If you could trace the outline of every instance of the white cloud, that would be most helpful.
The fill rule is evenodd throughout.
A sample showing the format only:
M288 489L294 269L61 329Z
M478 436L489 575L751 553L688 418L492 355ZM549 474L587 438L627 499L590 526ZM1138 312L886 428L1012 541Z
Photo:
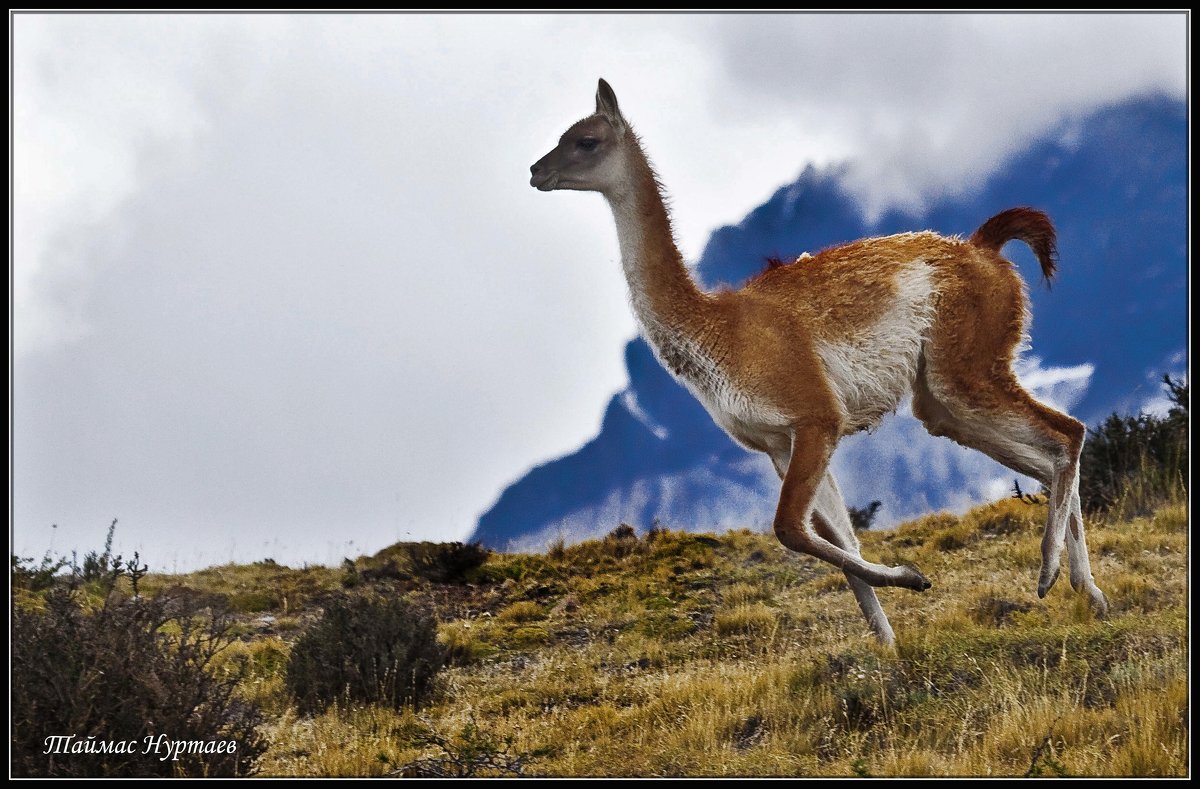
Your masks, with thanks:
M1094 365L1088 363L1067 367L1042 367L1042 359L1035 355L1018 358L1013 367L1021 384L1042 402L1061 411L1069 411L1083 399L1094 370Z
M1153 389L1153 393L1143 399L1140 405L1134 411L1162 418L1166 416L1175 405L1169 395L1168 388L1158 372L1147 373L1148 383ZM1167 361L1171 378L1176 381L1188 383L1187 365L1187 350L1181 350L1171 354Z
M1075 111L1153 87L1181 94L1185 80L1184 23L1171 17L891 18L820 16L490 16L18 15L13 22L14 534L18 551L40 552L55 521L59 544L89 545L114 513L123 519L118 535L152 559L175 555L184 566L269 551L282 560L334 561L351 547L373 549L399 538L461 538L500 488L534 462L568 451L592 434L607 398L623 384L621 345L634 332L608 212L596 196L536 193L527 186L528 167L572 120L590 111L596 76L609 78L671 191L683 251L695 257L714 226L735 221L810 162L854 158L867 207L973 184L1009 149ZM1120 58L1103 57L1121 37Z
M1054 127L1069 135L1071 117L1122 96L1160 90L1182 99L1187 89L1187 23L1185 14L924 14L735 16L719 26L717 37L728 81L718 98L726 116L773 119L778 134L789 139L799 158L846 157L855 160L848 182L872 218L892 204L919 212L930 195L958 195L977 187L1006 157Z

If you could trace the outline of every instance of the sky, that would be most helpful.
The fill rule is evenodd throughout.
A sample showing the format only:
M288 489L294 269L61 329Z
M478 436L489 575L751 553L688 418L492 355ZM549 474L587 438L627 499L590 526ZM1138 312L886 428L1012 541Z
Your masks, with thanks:
M713 228L736 222L807 166L848 162L848 182L869 220L890 206L917 213L931 197L969 193L1024 144L1097 107L1145 92L1187 95L1187 21L1184 15L56 15L11 15L11 507L13 551L25 556L98 547L110 520L119 518L115 546L167 571L270 557L289 563L332 563L403 540L462 540L504 487L531 466L571 451L596 432L607 400L625 385L622 346L635 332L609 211L598 194L539 193L528 186L528 169L573 121L592 112L597 76L608 79L668 188L681 250L694 261Z

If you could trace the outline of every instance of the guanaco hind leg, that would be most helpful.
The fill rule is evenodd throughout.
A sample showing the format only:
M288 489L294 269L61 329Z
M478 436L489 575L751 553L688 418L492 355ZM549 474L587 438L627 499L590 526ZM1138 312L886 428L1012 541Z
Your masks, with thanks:
M914 386L913 412L934 436L945 436L965 446L979 450L1009 468L1038 480L1050 490L1049 511L1042 542L1042 567L1039 575L1038 594L1043 598L1058 578L1064 544L1070 556L1072 586L1079 591L1086 591L1097 610L1103 614L1107 608L1104 596L1092 579L1078 500L1078 465L1085 429L1081 423L1034 400L1011 375L973 381L971 386L957 385L948 377L938 380L933 365L923 364Z
M1102 617L1107 614L1108 608L1106 598L1095 582L1091 572L1084 528L1077 480L1070 501L1070 518L1066 538L1066 543L1070 569L1070 581L1074 591L1087 593L1096 612Z

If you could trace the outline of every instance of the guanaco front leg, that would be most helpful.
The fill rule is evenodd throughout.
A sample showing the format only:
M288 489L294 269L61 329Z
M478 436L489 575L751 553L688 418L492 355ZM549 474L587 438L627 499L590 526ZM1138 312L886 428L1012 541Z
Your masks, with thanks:
M818 534L825 539L857 556L861 555L845 503L832 473L826 472L816 493L812 520ZM872 586L853 573L845 572L846 579L870 627L881 644L891 647L895 642L894 632Z
M774 532L783 545L791 550L811 555L865 581L872 586L899 586L921 592L932 585L916 568L905 566L890 567L869 562L821 537L812 526L812 514L815 495L825 473L836 439L826 428L803 426L795 430L791 457L785 476L774 524Z

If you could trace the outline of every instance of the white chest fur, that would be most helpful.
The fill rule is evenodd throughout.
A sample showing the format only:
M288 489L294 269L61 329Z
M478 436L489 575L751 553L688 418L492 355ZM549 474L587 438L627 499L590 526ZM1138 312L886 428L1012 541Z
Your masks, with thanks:
M722 369L721 364L692 338L666 329L651 319L642 319L644 332L658 359L702 404L717 424L734 438L750 448L768 451L774 455L778 449L786 452L788 421L780 411L741 387Z

